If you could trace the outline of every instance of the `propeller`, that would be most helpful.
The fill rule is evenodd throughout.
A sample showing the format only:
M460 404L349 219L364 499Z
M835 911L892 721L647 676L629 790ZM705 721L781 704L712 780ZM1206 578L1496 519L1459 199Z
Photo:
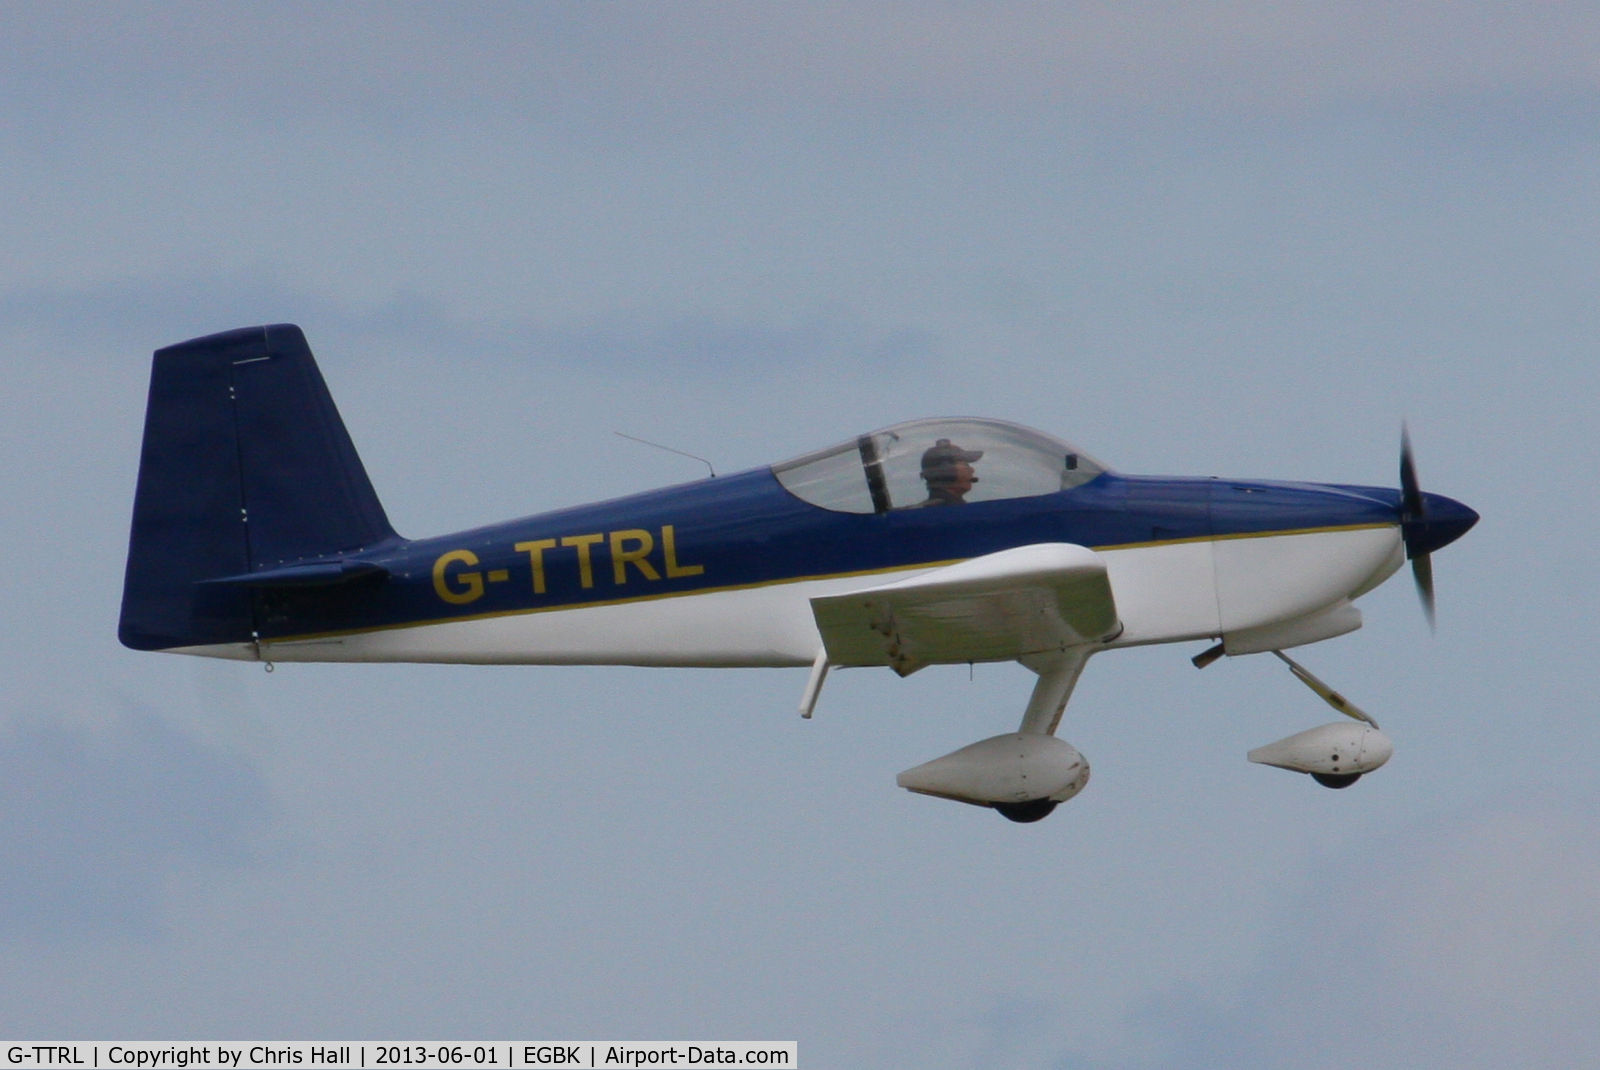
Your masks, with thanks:
M1413 576L1425 616L1431 630L1436 629L1435 593L1428 536L1428 521L1425 500L1418 481L1408 430L1403 423L1402 430L1400 468L1401 498L1400 521L1407 557L1411 560Z
M1442 495L1423 492L1420 488L1408 432L1402 424L1400 472L1401 492L1398 514L1406 555L1411 561L1415 584L1430 628L1435 628L1435 599L1431 553L1455 541L1473 527L1480 518L1478 513L1463 503Z

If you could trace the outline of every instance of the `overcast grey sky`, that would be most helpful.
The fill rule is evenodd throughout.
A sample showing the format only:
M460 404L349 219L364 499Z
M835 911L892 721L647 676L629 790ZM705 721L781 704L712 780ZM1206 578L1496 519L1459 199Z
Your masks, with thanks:
M1012 1070L1237 1067L1572 1067L1600 1045L1600 798L1593 771L1600 312L1600 13L1591 3L1152 3L1124 4L344 6L0 5L0 682L0 1032L54 1037L798 1039L804 1065ZM805 673L389 666L245 667L122 650L115 625L150 350L202 333L277 320L303 325L395 527L416 537L698 477L694 464L614 437L617 429L709 456L721 472L766 463L907 417L975 412L1040 426L1123 470L1392 484L1402 418L1409 421L1424 485L1478 507L1481 526L1436 558L1441 627L1430 637L1404 574L1364 600L1364 630L1305 651L1303 661L1382 720L1398 747L1391 766L1344 793L1244 762L1244 751L1328 718L1271 658L1234 658L1197 674L1182 647L1119 652L1089 666L1061 731L1095 767L1086 793L1034 827L897 790L895 772L1016 724L1031 678L1017 666L834 675L812 723L793 715Z

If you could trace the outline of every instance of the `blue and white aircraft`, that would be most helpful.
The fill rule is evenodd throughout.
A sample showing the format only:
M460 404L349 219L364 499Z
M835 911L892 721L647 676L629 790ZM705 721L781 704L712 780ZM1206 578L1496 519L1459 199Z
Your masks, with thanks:
M1281 652L1358 629L1357 600L1411 561L1431 621L1431 553L1466 533L1478 515L1460 502L1419 490L1408 444L1402 443L1401 488L1120 475L1077 447L1016 424L977 418L928 419L895 425L769 467L428 539L404 539L391 528L299 327L275 324L202 337L155 352L118 636L129 648L268 662L413 662L692 666L811 666L800 712L809 717L830 667L886 666L905 676L929 665L1017 660L1039 675L1019 727L900 774L903 788L992 808L1014 821L1038 820L1087 784L1088 762L1055 734L1072 689L1091 655L1128 646L1215 640L1196 662L1270 651L1348 719L1252 751L1249 757L1343 787L1386 761L1393 747L1373 720Z

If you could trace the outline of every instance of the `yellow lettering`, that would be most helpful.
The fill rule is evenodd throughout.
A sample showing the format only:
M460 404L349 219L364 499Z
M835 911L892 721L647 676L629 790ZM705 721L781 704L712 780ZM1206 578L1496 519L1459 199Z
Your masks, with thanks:
M679 566L675 542L675 533L673 525L664 525L662 529L662 546L666 569L666 575L670 578L679 578L704 574L704 565L687 565Z
M509 571L505 569L497 569L487 572L487 580L492 583L505 582L509 580Z
M648 580L657 580L661 578L648 558L654 547L654 540L650 532L640 529L630 529L609 533L610 549L615 583L622 586L626 581L626 565L632 562ZM624 543L630 541L637 544L636 549L624 550Z
M456 562L471 566L478 565L479 559L472 551L463 549L446 553L438 558L433 568L433 581L436 592L442 600L452 604L467 604L482 596L484 590L482 574L475 572L462 572L455 575L453 580L466 585L462 590L453 590L447 581L446 568Z
M530 556L533 580L533 589L535 594L546 594L546 580L543 556L544 550L556 548L558 542L554 539L543 539L516 543L514 549L520 552L527 552Z
M586 589L593 588L592 547L606 540L603 534L562 537L561 547L577 547L581 587Z

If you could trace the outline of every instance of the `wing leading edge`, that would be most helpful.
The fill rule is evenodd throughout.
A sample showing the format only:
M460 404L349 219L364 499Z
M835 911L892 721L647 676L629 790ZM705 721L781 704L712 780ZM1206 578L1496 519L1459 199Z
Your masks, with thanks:
M830 664L838 666L888 666L903 676L930 664L1009 660L1063 650L1115 636L1121 629L1103 557L1084 546L1063 543L1044 543L1012 548L940 568L910 579L842 594L813 598L811 604Z

